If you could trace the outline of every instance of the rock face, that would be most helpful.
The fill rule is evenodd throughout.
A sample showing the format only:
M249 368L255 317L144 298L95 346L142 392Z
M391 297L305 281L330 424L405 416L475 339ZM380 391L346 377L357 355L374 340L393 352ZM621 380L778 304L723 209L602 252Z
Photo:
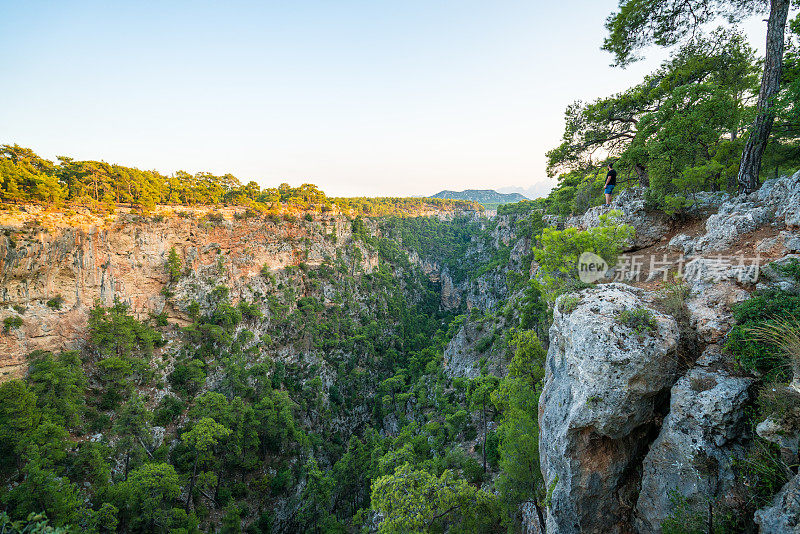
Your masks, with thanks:
M793 479L788 482L775 497L770 506L757 511L754 518L759 527L760 534L800 534L800 475L796 475Z
M202 304L206 295L214 288L209 285L213 280L231 287L231 299L252 298L251 292L259 288L262 267L276 271L301 263L319 264L325 256L336 257L336 242L352 236L350 221L345 216L330 216L312 221L282 222L278 224L262 220L233 220L233 213L226 213L227 218L214 223L189 217L144 218L126 214L107 220L94 218L89 225L78 227L44 227L30 220L0 221L6 236L0 236L0 286L2 293L0 320L15 316L22 320L22 327L0 335L0 381L24 375L26 367L25 356L36 349L54 351L78 348L84 341L89 309L97 302L110 306L118 298L129 304L132 312L145 317L150 313L165 313L179 323L184 317L180 309L194 300ZM162 292L168 281L165 265L171 247L176 249L187 274L177 285L171 303ZM362 266L369 271L377 266L377 256L363 251ZM47 303L57 295L63 299L60 308Z
M463 324L443 350L444 370L448 377L457 377L476 378L480 376L482 360L485 364L486 372L501 377L507 373L507 359L504 351L494 350L495 331L503 328L506 323L503 317L490 321L480 318L476 320L467 317Z
M800 293L800 282L780 269L791 263L800 262L800 254L790 254L763 267L761 271L761 277L762 281L757 286L758 289L764 289L768 287L776 287L784 291L795 293Z
M751 286L756 283L760 272L758 266L731 264L724 260L713 258L696 258L687 264L684 273L684 278L691 291L686 303L691 325L697 333L699 339L708 343L716 343L725 336L733 325L732 306L748 298L750 293L742 286Z
M634 227L636 234L631 248L638 249L655 244L670 230L669 216L661 212L650 212L645 209L645 196L646 188L635 187L626 189L614 197L611 204L598 206L589 209L586 213L579 217L573 217L567 220L566 225L581 228L595 227L600 225L600 216L611 210L618 210L622 212L621 221Z
M683 235L677 236L670 242L670 246L687 254L724 250L731 246L738 236L768 224L784 225L792 230L800 227L800 171L790 177L783 177L766 181L756 193L751 195L742 195L729 199L721 204L717 213L708 218L705 225L706 233L693 240ZM788 234L784 236L788 248L797 246L792 235Z
M581 302L568 314L560 313L558 302L550 335L551 343L547 355L545 384L540 398L539 411L541 464L546 486L552 495L547 521L548 532L564 533L631 532L631 516L638 492L637 467L652 441L666 396L676 379L680 335L676 320L652 310L645 292L619 284L610 284L578 293ZM649 308L655 319L656 329L638 334L617 320L623 310Z
M744 405L749 399L748 389L753 379L731 376L719 365L720 357L713 346L690 371L676 383L671 392L670 408L658 437L644 460L641 488L636 508L636 526L639 532L659 532L661 523L674 511L670 493L676 493L685 499L688 505L703 511L709 499L723 506L738 507L733 464L744 457Z

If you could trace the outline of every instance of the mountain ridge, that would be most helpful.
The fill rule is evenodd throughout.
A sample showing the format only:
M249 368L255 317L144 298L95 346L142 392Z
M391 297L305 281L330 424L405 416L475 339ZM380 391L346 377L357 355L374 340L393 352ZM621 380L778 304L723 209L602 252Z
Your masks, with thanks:
M469 189L462 191L443 190L429 197L434 198L456 200L467 200L484 203L501 204L505 204L529 200L529 198L519 193L501 193L491 189Z

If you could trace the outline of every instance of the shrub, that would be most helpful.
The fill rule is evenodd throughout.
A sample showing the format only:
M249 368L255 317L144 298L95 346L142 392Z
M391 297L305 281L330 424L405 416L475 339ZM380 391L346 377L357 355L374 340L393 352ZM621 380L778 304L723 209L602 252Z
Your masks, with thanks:
M578 295L565 295L561 300L559 305L559 309L561 313L566 314L572 313L577 307L580 303L581 299Z
M204 383L206 375L203 369L203 364L198 360L192 360L186 364L177 364L173 372L169 375L168 380L175 390L191 395L195 393Z
M180 277L182 273L182 262L174 246L170 248L168 258L166 264L166 268L170 278L170 281L173 282L177 281Z
M666 280L661 291L660 300L666 311L678 321L688 319L688 311L685 303L690 295L690 289L687 283L683 279L676 275L671 279Z
M633 330L636 334L640 336L649 331L654 332L657 328L657 322L652 312L645 308L637 308L633 310L624 310L620 315L618 319L619 323Z
M310 221L309 222L313 221L313 217L311 213L306 213L304 217L306 221Z
M186 406L184 402L176 397L170 396L165 396L162 400L155 412L153 420L154 423L159 426L166 426L177 419L181 414Z
M757 339L776 347L783 354L791 368L794 382L800 386L800 321L793 317L791 318L776 318L761 325L755 326L750 329Z
M17 329L23 325L23 321L21 317L17 316L11 316L4 319L3 322L4 326L3 331L5 334L9 334L12 329Z
M621 213L616 210L600 216L601 226L581 231L576 228L568 228L561 230L546 227L541 234L541 248L533 248L533 254L541 269L543 286L548 301L552 302L578 280L578 260L583 252L591 252L600 256L610 265L615 264L618 256L626 244L634 237L634 229L629 225L617 224Z
M48 300L45 304L50 308L56 310L61 310L64 302L63 298L60 294Z
M479 484L483 481L484 473L482 465L473 457L469 456L464 459L462 466L464 476L471 484Z
M768 505L774 496L788 480L789 470L781 460L778 446L757 436L752 442L746 457L741 466L745 480L750 492L754 505L758 508Z
M788 262L782 265L775 265L776 269L780 272L800 282L800 261L796 259L793 259Z
M725 348L736 356L737 361L743 368L760 373L768 380L789 380L789 375L785 358L778 347L768 340L760 338L753 334L753 329L762 326L766 323L800 317L800 295L796 295L776 289L757 291L748 300L734 306L733 313L737 323L729 335Z
M476 349L479 353L483 353L490 349L494 343L495 339L494 335L490 335L482 338L476 343Z

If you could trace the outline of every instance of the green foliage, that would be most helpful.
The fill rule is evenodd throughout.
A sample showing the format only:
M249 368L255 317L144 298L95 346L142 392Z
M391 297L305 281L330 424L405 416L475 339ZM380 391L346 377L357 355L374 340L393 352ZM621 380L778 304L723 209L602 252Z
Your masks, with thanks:
M12 330L20 328L23 324L23 321L21 317L15 315L7 317L3 321L3 334L9 334Z
M548 212L562 214L579 213L603 201L600 190L605 176L605 162L592 159L598 151L609 154L617 163L619 188L633 179L648 187L647 196L650 206L660 207L669 213L677 213L694 204L696 192L735 188L742 143L741 134L750 119L746 95L754 91L758 80L754 52L741 35L731 31L718 30L708 35L698 35L684 44L655 72L649 75L639 84L623 92L588 103L577 102L566 109L566 125L562 144L548 153L550 174L561 173L559 186L548 196ZM626 2L619 16L625 26L646 20L652 13L650 3ZM672 31L686 21L671 21L657 19L654 25L666 24ZM642 14L642 19L630 19L627 9ZM627 43L630 34L611 32Z
M54 310L61 310L64 302L63 298L60 294L46 301L46 305L50 308Z
M61 527L56 527L50 526L45 513L30 513L25 520L19 520L13 521L6 512L0 512L0 531L4 534L67 534L74 530L71 526Z
M82 500L79 496L77 487L65 477L61 477L36 459L32 459L23 468L24 478L22 482L3 496L4 503L13 516L20 517L25 517L43 510L51 517L55 526L76 525L84 508Z
M110 491L110 498L119 511L120 525L133 531L150 532L168 525L175 527L182 526L181 515L182 510L175 510L181 490L180 478L172 465L162 463L144 464L130 473L127 480L114 485Z
M790 277L799 282L800 282L800 260L792 259L787 262L781 265L774 265L777 270L785 275Z
M33 150L16 145L0 145L0 199L9 202L25 202L34 201L56 203L67 201L83 204L97 210L119 203L130 203L149 213L157 204L204 205L244 205L250 207L245 216L269 210L268 217L276 219L281 210L287 222L297 222L295 213L310 210L329 213L335 205L341 212L353 216L390 216L407 217L430 211L480 211L480 205L472 202L427 198L329 198L312 183L294 187L284 183L276 188L261 189L253 180L244 185L231 173L218 176L208 172L188 173L180 170L167 177L159 173L97 161L76 161L64 155L57 164L39 157ZM212 222L222 222L222 214L212 211L205 217ZM313 215L305 213L306 220L313 220Z
M502 412L502 418L497 431L500 474L497 485L506 518L514 518L521 503L531 501L541 510L544 497L544 481L540 470L538 441L539 431L537 418L540 389L544 374L544 366L546 354L537 337L532 331L518 331L513 336L511 342L514 354L506 377L492 397L493 402Z
M737 524L735 513L716 502L709 502L705 499L698 502L691 502L677 492L673 491L669 494L672 511L660 526L664 534L726 534L742 531L741 526ZM709 508L713 519L713 524L709 526Z
M760 508L770 504L774 495L779 491L788 480L789 471L781 459L778 446L759 437L755 437L741 466L746 481L750 490L751 504L756 508Z
M180 277L182 273L182 262L174 246L170 248L168 256L166 263L166 268L171 282L176 282Z
M728 17L732 20L742 18L764 9L751 3L732 0L716 0L712 1L698 0L681 1L671 0L659 0L643 3L630 0L625 0L619 3L619 11L611 15L606 22L607 36L602 47L613 54L618 65L627 65L641 58L635 54L645 47L654 43L663 46L672 46L689 36L693 37L702 26L713 21L720 16Z
M176 397L170 396L164 396L154 414L153 423L159 426L165 426L175 421L183 412L185 408L185 403Z
M659 297L661 303L669 314L679 321L684 321L688 319L689 315L687 307L687 301L690 295L690 287L683 279L676 275L673 277L669 278L663 282Z
M569 314L573 312L581 302L581 298L577 295L565 295L561 300L559 304L559 309L561 313L565 314Z
M177 364L168 378L171 385L178 391L188 395L192 395L198 391L204 383L207 375L204 371L204 365L200 360L194 359L184 363Z
M66 352L55 356L51 353L38 351L29 355L29 369L28 382L33 393L37 398L37 404L43 414L53 421L65 426L74 427L79 424L79 417L84 401L85 389L87 385L87 379L81 366L81 362L77 352Z
M800 317L800 296L775 289L754 292L748 300L733 306L733 313L737 323L729 334L725 347L735 355L739 363L746 369L756 371L767 377L767 379L786 380L790 378L790 367L786 365L785 355L771 342L758 338L753 334L752 329L770 323L774 320L788 319Z
M636 308L632 310L625 310L621 312L618 318L619 323L633 330L637 335L641 336L648 332L655 332L657 328L657 322L651 310L644 308Z
M160 334L150 327L129 314L129 306L117 300L113 306L105 307L98 305L91 310L89 316L89 327L90 341L102 356L133 360L152 355L153 349L163 343Z
M6 470L12 467L17 459L24 451L28 444L29 436L41 421L41 414L37 406L37 397L22 380L11 380L0 385L0 468Z
M451 471L445 471L438 477L424 470L415 470L406 462L391 474L378 478L373 485L372 496L372 507L383 516L378 531L382 533L398 533L417 532L442 528L444 524L451 524L451 532L477 532L488 531L496 513L496 506L493 496L475 488L462 479L457 478Z
M82 354L31 354L28 378L0 384L0 470L3 505L12 514L44 510L56 524L72 524L85 531L151 532L270 531L275 503L284 503L294 512L285 528L293 531L348 532L366 526L374 489L380 477L393 477L406 466L434 490L433 505L459 504L455 509L438 510L425 528L434 531L469 532L496 531L500 518L497 497L470 484L494 484L503 461L503 435L490 426L503 412L493 401L502 381L491 375L453 381L443 372L443 349L465 319L441 308L441 287L431 282L396 238L408 239L419 255L434 261L445 239L450 264L439 264L466 283L475 276L511 273L506 284L525 291L525 302L507 316L546 329L547 308L529 279L530 259L510 262L511 247L493 241L494 222L460 217L448 220L397 219L378 223L353 217L354 240L342 239L336 257L264 275L267 292L233 304L230 290L221 284L186 306L191 325L182 328L157 318L142 321L125 305L97 306L90 312L88 342ZM502 358L511 341L504 333L504 317L475 309L470 320L481 324L487 358ZM541 228L541 208L532 202L506 209L512 230L535 241ZM535 335L513 337L512 350L538 358L543 355ZM353 434L338 422L364 409L365 421ZM28 478L43 485L43 505L28 497L38 492L20 484ZM480 456L465 453L459 441L476 439ZM393 435L380 432L386 417L398 422ZM365 272L362 258L378 258L376 269ZM516 360L517 376L537 371ZM428 502L430 495L409 481L418 498ZM285 347L294 347L297 360L282 358ZM154 425L164 427L163 440L155 441ZM171 343L161 352L162 332L170 336ZM459 249L473 255L465 261L452 252ZM330 222L316 216L313 230ZM481 254L474 253L473 238L481 241ZM86 433L102 433L100 441Z
M610 265L614 265L622 249L633 237L634 231L631 226L617 223L621 214L617 211L612 211L600 216L601 226L582 230L572 227L561 230L546 227L542 233L540 246L533 249L534 256L542 271L542 284L548 300L552 302L556 297L578 281L578 259L583 252L591 252L601 257Z

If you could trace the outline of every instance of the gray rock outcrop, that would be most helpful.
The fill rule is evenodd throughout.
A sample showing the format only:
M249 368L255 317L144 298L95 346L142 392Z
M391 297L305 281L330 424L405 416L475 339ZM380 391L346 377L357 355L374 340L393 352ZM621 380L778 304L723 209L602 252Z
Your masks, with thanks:
M800 534L800 475L796 475L788 482L774 498L770 506L761 509L756 512L754 518L755 522L759 527L759 534Z
M547 521L548 532L561 533L628 532L638 489L638 480L634 473L654 435L660 407L676 379L680 333L675 320L652 309L646 292L618 284L609 284L596 289L585 290L577 294L581 300L571 313L561 313L557 302L547 358L545 382L539 404L541 464L546 486L550 489L551 501ZM655 329L638 334L618 320L623 310L649 309L655 320Z
M731 376L714 361L718 356L708 355L718 347L712 347L698 363L708 363L693 368L675 384L671 392L670 409L657 438L644 460L641 487L636 508L636 527L639 532L660 532L660 525L673 511L672 492L683 498L689 507L704 511L709 499L719 505L734 507L736 502L734 463L744 457L745 451L743 441L745 412L743 408L749 399L748 389L754 380L748 378Z
M786 273L783 268L794 262L800 262L800 254L789 254L780 259L770 263L761 269L761 281L756 288L761 289L765 289L769 287L776 287L784 291L795 293L800 293L800 281Z
M750 286L756 283L760 272L758 266L746 263L732 263L726 259L714 258L696 258L687 264L684 271L684 279L688 285L690 292L686 303L691 326L697 333L699 339L708 343L718 342L724 337L733 325L732 306L748 298L750 293L741 286Z
M740 235L753 231L767 224L784 225L792 230L800 227L800 171L790 177L786 176L766 181L756 193L751 195L739 195L722 203L717 213L708 217L705 224L706 233L694 239L684 235L675 236L670 242L670 248L681 250L687 254L724 250L730 247ZM789 246L795 246L794 236L790 234L786 236Z

